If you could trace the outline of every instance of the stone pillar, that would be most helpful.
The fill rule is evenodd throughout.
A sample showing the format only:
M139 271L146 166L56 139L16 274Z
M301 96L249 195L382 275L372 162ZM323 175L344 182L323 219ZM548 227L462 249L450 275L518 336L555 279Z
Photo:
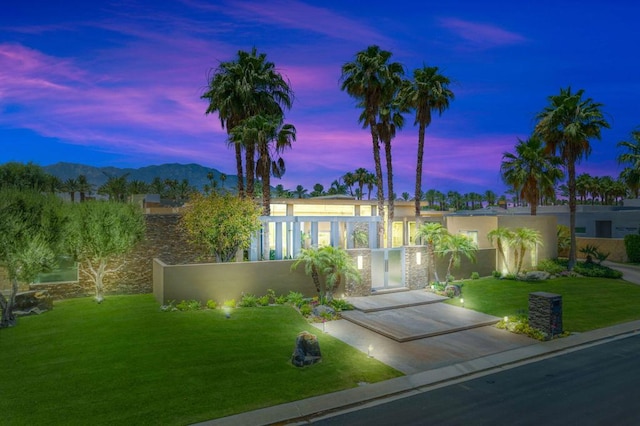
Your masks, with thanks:
M546 333L548 339L563 332L562 313L562 295L545 292L534 292L529 294L529 325L534 328Z
M347 251L352 258L357 267L358 267L361 262L362 269L358 268L362 279L359 283L350 281L345 284L345 296L367 296L371 295L372 282L371 279L371 250L367 249L351 249ZM359 258L362 260L359 262Z

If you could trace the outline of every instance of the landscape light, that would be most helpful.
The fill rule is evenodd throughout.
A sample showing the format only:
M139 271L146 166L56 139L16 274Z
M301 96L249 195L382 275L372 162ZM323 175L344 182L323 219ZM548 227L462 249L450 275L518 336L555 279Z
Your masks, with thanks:
M368 356L372 358L373 356L373 345L369 344L368 349Z
M460 302L462 306L463 308L464 306L464 299L462 298L460 298Z
M225 316L228 320L231 316L231 309L228 307L226 305L223 309Z

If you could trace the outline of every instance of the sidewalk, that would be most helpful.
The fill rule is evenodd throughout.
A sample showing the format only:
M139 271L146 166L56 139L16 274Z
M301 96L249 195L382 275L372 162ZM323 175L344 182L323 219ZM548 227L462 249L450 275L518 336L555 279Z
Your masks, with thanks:
M257 410L201 423L198 425L261 425L284 424L306 424L329 414L356 408L368 404L379 404L388 399L393 399L431 390L436 387L515 367L527 362L533 362L548 356L554 356L593 345L631 336L640 332L640 320L578 334L563 338L519 348L451 365L368 385Z

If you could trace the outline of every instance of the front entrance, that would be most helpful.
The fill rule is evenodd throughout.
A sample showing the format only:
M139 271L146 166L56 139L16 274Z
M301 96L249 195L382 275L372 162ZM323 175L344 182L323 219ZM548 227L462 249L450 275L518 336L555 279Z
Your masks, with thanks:
M400 288L405 286L404 247L399 248L385 249L375 249L371 250L371 270L372 290L383 290Z

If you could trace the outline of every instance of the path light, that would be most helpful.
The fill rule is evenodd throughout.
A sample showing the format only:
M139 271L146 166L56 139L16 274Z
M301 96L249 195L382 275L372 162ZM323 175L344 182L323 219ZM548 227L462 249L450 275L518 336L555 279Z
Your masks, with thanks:
M504 318L504 322L507 323L508 323L508 316L505 316Z
M230 319L231 315L231 308L227 306L226 305L223 309L225 316L228 319Z
M373 357L373 349L374 351L373 345L369 344L368 349L368 357L374 358Z
M460 302L463 308L464 308L464 299L462 298L460 298Z

